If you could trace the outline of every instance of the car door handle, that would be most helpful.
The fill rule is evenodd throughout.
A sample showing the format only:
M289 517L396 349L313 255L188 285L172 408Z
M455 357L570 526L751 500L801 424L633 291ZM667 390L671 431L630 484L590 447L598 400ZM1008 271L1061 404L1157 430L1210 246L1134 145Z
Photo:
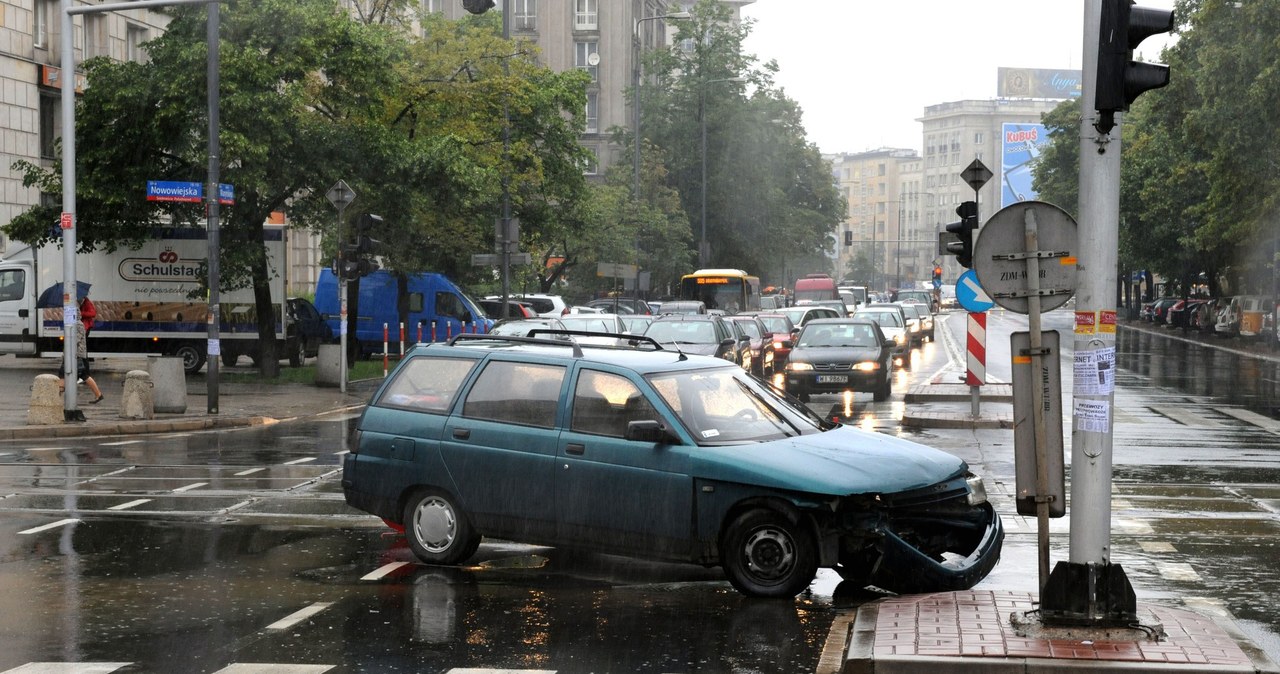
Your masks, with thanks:
M456 439L468 439L470 435L470 430L463 428L455 428L452 432L453 437Z
M574 443L567 443L565 450L565 454L579 455L583 455L585 450L585 445Z

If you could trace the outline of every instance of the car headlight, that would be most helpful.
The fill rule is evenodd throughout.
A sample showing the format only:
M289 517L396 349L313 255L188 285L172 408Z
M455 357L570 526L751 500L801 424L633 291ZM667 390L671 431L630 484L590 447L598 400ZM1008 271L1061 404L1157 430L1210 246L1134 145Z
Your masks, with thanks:
M967 497L967 503L970 505L978 505L987 502L988 498L982 478L975 475L971 475L966 478L966 483L969 490Z
M904 334L896 334L894 337L894 342L899 345L903 344L904 338Z
M854 367L857 371L870 372L878 370L880 366L878 362L870 361L872 362L863 362L857 363Z
M786 369L793 372L806 371L812 371L813 368L812 364L801 362L790 362L786 365Z

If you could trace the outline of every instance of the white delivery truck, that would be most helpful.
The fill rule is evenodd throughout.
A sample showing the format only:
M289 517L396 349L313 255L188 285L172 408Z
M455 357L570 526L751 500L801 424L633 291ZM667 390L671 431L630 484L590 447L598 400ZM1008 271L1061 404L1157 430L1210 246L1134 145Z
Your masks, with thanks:
M187 373L197 372L207 361L207 304L204 297L195 300L189 295L199 287L199 276L208 256L208 242L204 228L158 228L154 238L138 248L77 255L76 269L77 286L86 287L98 314L88 342L89 357L168 355L181 357ZM63 250L55 244L36 249L23 245L0 260L0 354L11 353L21 357L61 357L63 350L63 324L61 286L63 279ZM252 288L220 293L220 351L224 363L233 363L240 355L259 356L257 314ZM276 339L286 349L284 322L285 284L285 227L267 226L264 236L271 276L270 284Z

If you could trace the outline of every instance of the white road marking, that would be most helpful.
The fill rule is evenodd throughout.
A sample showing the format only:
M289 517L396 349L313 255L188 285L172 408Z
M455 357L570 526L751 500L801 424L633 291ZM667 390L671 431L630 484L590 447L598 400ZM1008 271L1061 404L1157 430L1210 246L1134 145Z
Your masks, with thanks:
M68 518L33 528L17 532L19 535L39 533L43 531L68 525L73 523L80 522L80 520L75 518Z
M315 457L305 457L307 458L302 458L291 461L286 462L281 465L292 465L310 462L315 461Z
M175 489L174 489L172 493L179 493L199 488L205 486L207 486L208 482L199 482Z
M350 450L343 450L338 452L337 453L336 451L335 456L340 456L345 455L350 453Z
M126 510L150 502L152 499L139 499L109 507L108 510Z
M143 442L143 440L128 440L124 441L121 441L105 443L100 443L100 446L119 446L135 444L139 444Z
M380 579L400 568L409 565L409 562L401 561L397 561L386 564L379 568L363 576L360 580L370 581Z
M1280 434L1280 421L1265 416L1248 410L1236 408L1218 408L1219 411L1227 415L1259 427L1272 433Z
M1155 412L1185 426L1200 427L1222 427L1220 423L1185 410L1169 407L1152 407L1151 409Z
M333 669L334 665L298 664L251 663L235 663L214 672L214 674L320 674Z
M1170 563L1156 562L1155 565L1161 576L1168 580L1198 582L1202 579L1188 563Z
M1158 541L1142 541L1138 543L1143 552L1154 553L1173 553L1177 552L1176 547L1172 544L1168 542Z
M510 669L482 668L453 668L446 671L446 674L556 674L557 670Z
M266 470L266 467L258 467L234 473L234 476L244 476L259 472Z
M1129 535L1147 535L1154 534L1154 531L1150 525L1144 521L1127 518L1116 518L1114 522L1114 528L1120 530Z
M267 626L266 629L271 630L282 630L287 629L321 612L331 606L333 602L317 602Z
M0 674L105 674L132 664L128 662L119 663L109 662L32 662L13 669L6 670Z
M1220 599L1205 597L1183 597L1183 604L1199 613L1204 614L1215 615L1229 618L1233 617L1231 613L1227 608L1225 602Z

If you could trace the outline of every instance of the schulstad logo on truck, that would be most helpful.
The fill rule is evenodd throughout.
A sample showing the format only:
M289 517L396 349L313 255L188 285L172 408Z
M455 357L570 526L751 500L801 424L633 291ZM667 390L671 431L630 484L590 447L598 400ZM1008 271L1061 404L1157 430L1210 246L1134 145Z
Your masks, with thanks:
M190 282L198 280L203 259L182 259L171 248L165 248L154 258L127 257L121 261L118 267L119 274L124 280L140 282Z

